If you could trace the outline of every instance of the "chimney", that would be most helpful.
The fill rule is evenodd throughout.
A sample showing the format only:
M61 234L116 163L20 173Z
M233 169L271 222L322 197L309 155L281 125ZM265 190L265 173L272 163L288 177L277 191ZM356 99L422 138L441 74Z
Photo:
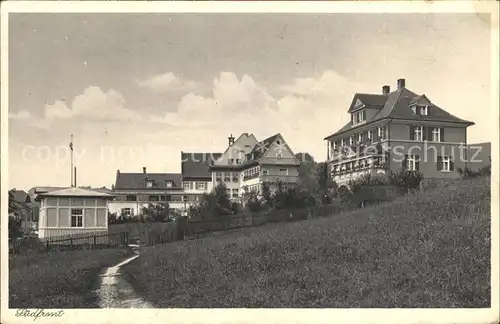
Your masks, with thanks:
M77 187L77 169L75 165L74 170L74 187Z
M405 88L405 79L398 79L397 82L397 87L399 91L400 89Z
M146 174L146 167L143 167L143 173Z
M229 145L230 146L232 146L234 143L235 139L231 133L230 137L228 137Z
M382 88L382 93L385 95L389 94L390 90L390 86L388 85L384 85Z

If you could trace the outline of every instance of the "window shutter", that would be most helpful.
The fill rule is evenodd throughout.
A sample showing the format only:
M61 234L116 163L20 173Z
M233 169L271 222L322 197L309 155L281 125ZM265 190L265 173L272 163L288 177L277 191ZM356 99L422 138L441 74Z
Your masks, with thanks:
M363 121L366 120L366 112L364 109L362 112L362 119Z
M454 161L452 160L450 160L450 171L454 171Z
M440 129L440 142L444 142L445 141L444 138L444 128L440 128L439 131Z
M415 136L414 129L415 129L414 126L410 126L410 140L414 140L415 138L415 137L414 134Z
M439 156L437 158L437 171L442 171L442 158L443 157Z
M427 129L427 139L428 141L432 141L433 139L433 129L434 128L430 127L425 128Z
M402 169L404 170L408 169L407 168L408 155L405 155L405 157L402 162Z
M378 142L379 140L378 132L378 128L377 128L373 130L372 133L372 142Z
M428 140L427 133L428 128L426 127L422 127L422 139L423 141L427 141Z
M418 171L419 171L420 160L419 156L415 156L415 170Z

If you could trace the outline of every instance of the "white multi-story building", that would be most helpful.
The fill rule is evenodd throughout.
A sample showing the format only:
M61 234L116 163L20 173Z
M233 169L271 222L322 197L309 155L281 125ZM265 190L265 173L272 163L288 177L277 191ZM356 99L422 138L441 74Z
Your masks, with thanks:
M281 183L283 187L296 186L298 178L298 172L301 161L297 158L288 145L281 134L276 134L264 140L259 142L253 134L243 133L236 139L231 135L228 139L228 146L224 153L210 165L209 169L211 173L212 187L220 183L224 183L231 198L236 199L240 198L246 191L254 191L258 193L262 193L262 189L264 182L268 184L271 190L276 189L277 184Z

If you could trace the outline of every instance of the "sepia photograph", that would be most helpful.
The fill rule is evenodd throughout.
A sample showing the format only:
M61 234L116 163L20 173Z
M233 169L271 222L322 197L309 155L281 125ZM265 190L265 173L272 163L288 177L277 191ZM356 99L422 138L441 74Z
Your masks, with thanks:
M486 310L471 317L488 324L498 318L498 3L440 2L413 4L408 1L362 3L284 3L138 2L80 3L7 1L2 4L1 180L2 268L2 322L77 322L71 312L80 310L79 324L102 320L122 322L153 321L162 309L247 309L245 317L224 317L236 321L254 321L251 310L274 309L317 309L386 310L375 322L385 322L392 309ZM283 316L286 323L315 317ZM198 323L219 318L204 312ZM127 309L150 309L145 313L127 313ZM187 314L175 320L192 322ZM414 317L398 318L408 324Z

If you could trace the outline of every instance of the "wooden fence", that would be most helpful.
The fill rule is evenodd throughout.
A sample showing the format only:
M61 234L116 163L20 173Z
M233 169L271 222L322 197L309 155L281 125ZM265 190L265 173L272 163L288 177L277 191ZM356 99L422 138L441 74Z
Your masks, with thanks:
M56 249L80 249L84 248L88 249L92 249L123 246L128 246L129 240L129 236L127 232L110 234L106 233L94 233L76 234L64 236L59 236L47 238L27 237L15 240L9 240L9 252L13 254L25 254L38 253Z
M18 240L10 244L12 253L23 254L50 250L56 248L93 248L126 246L130 243L138 243L142 245L153 245L183 240L187 237L195 237L201 234L211 232L224 231L241 228L258 226L272 222L281 222L296 221L339 214L356 208L355 206L339 203L329 205L292 210L277 210L255 214L244 213L239 215L227 216L207 221L189 220L184 217L180 217L174 222L157 223L151 222L139 222L109 225L108 233L76 234L69 236L60 236L43 239L33 238Z

